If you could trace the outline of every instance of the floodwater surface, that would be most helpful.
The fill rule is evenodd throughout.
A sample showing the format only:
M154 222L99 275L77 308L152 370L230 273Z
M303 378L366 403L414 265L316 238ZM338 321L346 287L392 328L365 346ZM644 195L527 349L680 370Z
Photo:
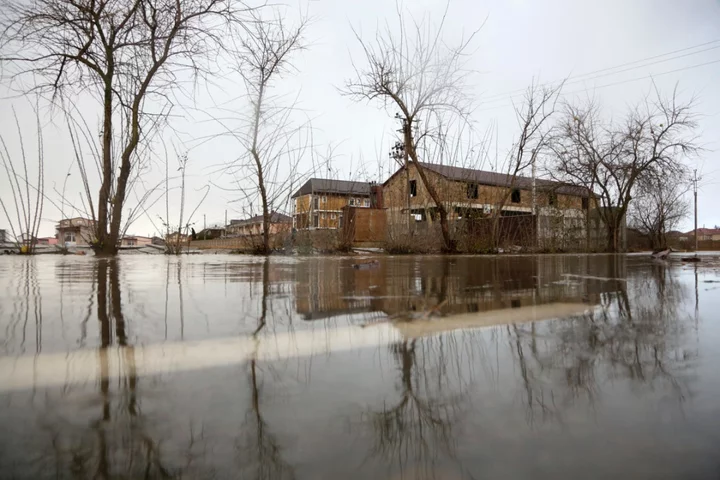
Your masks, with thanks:
M284 257L123 255L114 260L70 256L0 257L0 478L378 479L565 478L719 478L720 472L720 268L709 260L693 265L654 261L644 256L371 257Z

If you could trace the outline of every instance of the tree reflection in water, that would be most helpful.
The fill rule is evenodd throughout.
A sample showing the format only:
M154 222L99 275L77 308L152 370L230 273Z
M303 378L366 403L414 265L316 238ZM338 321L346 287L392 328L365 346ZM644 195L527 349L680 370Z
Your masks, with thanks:
M53 411L62 409L49 403L44 428L51 437L51 455L41 454L43 462L38 465L39 471L46 472L51 463L60 479L69 473L76 478L177 478L187 476L196 457L195 453L202 444L202 428L199 434L190 426L185 455L165 455L161 442L151 430L151 423L143 413L139 381L135 365L135 348L130 344L128 332L129 323L123 315L119 264L117 260L103 260L96 261L94 272L96 276L97 315L99 324L100 344L97 354L101 376L99 380L100 412L93 417L91 413L88 426L73 424L76 418L62 418ZM111 375L109 355L118 353L120 369L117 379ZM88 416L85 411L79 414L75 412L72 416ZM212 472L205 471L208 477L213 477ZM110 350L111 345L120 348Z
M248 380L251 397L250 407L246 415L242 427L244 435L237 443L238 459L238 465L242 473L241 478L264 479L286 479L295 478L293 467L283 459L281 446L263 416L262 410L263 400L263 375L269 373L262 369L257 360L257 350L263 330L267 327L269 309L270 285L270 265L269 258L265 257L262 268L262 289L260 301L260 314L257 321L257 326L252 335L255 340L256 350L249 362L249 371ZM273 366L267 365L264 369L271 370Z
M614 291L602 294L600 304L589 313L577 318L543 324L507 326L508 345L519 368L528 423L532 424L537 421L562 421L564 412L579 400L584 400L592 410L605 381L619 382L627 381L630 388L634 390L646 388L663 394L665 402L670 399L680 408L691 392L683 372L685 365L698 356L697 349L684 348L683 336L686 327L692 324L691 317L680 309L688 293L672 271L662 265L655 264L641 269L636 269L627 281L615 281Z

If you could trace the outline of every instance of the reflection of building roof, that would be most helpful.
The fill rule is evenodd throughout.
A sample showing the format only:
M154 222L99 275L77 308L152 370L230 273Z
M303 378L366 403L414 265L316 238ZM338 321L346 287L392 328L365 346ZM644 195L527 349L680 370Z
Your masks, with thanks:
M449 179L455 181L473 182L484 185L507 187L512 185L516 188L523 189L528 189L532 188L532 177L516 176L513 184L513 179L512 175L494 172L471 169L445 165L425 163L419 163L424 169L429 170ZM589 190L583 187L565 184L549 180L536 178L535 182L537 189L545 191L554 191L561 194L588 197ZM403 171L402 167L399 171Z
M230 223L231 226L241 225L260 224L263 222L263 215L258 215L252 217L248 219L236 220L231 220ZM288 216L278 212L273 212L270 216L270 223L292 223L292 218Z
M305 183L292 197L293 198L314 193L369 196L371 184L369 182L351 181L327 179L312 178Z

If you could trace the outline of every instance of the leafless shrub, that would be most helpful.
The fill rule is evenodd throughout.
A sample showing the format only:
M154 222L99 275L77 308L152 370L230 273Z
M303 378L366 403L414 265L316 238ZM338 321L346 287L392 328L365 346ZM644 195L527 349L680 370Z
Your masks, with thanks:
M39 115L36 116L37 158L35 184L31 184L30 173L28 167L29 160L22 131L16 114L13 108L20 150L19 154L11 152L3 135L0 132L0 158L8 180L11 196L9 200L0 195L0 206L10 227L12 236L15 242L20 248L21 253L34 253L43 210L44 198L44 155L43 138Z

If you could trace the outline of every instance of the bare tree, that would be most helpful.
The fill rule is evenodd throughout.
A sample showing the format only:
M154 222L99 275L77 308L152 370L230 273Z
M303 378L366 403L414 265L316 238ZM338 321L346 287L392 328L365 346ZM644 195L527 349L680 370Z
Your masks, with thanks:
M253 192L245 195L247 201L259 197L263 217L262 242L256 249L258 253L267 254L272 251L271 238L271 223L281 203L288 200L294 184L298 181L299 167L305 148L301 134L302 127L295 127L289 119L294 108L282 105L271 93L273 83L291 69L291 56L303 48L302 37L307 24L304 18L296 27L288 27L282 19L281 12L277 12L274 21L264 21L257 17L254 22L251 35L241 43L238 54L239 70L251 99L251 113L245 118L246 122L239 130L228 128L231 134L241 142L244 153L227 167L233 174L249 172L255 180Z
M356 30L356 37L362 47L365 57L362 67L355 66L355 77L347 82L343 93L357 100L378 101L388 110L398 112L394 115L401 123L402 145L410 161L416 168L425 188L435 204L439 216L445 251L455 251L457 247L449 229L448 210L422 164L420 144L425 137L433 137L438 121L451 114L466 118L470 109L466 81L469 73L464 67L470 43L479 29L453 47L446 44L442 36L447 14L447 7L436 29L427 18L422 21L407 21L399 6L397 10L397 25L386 24L385 29L376 31L374 43L366 42Z
M28 157L22 132L17 116L15 114L15 120L19 142L20 154L11 154L4 137L0 133L0 158L8 180L15 217L13 218L10 201L0 196L0 207L10 227L13 238L20 247L20 253L33 253L43 211L44 196L44 156L43 139L39 116L37 116L37 172L32 185L28 167ZM16 162L19 156L20 161Z
M592 103L582 106L567 105L565 118L553 143L553 154L547 168L559 180L582 185L595 192L598 216L606 230L607 250L615 252L621 250L621 232L629 206L638 184L644 176L651 174L668 176L677 175L684 170L682 158L696 153L698 148L694 131L697 125L692 109L694 101L682 102L677 99L677 87L670 98L664 98L656 88L654 98L647 98L637 107L631 110L622 123L602 121L597 104Z
M1 63L12 66L11 79L20 81L31 76L38 83L20 89L50 92L54 101L59 96L75 100L81 92L97 95L102 111L102 122L100 144L102 181L98 196L95 247L96 254L116 254L118 247L123 209L138 147L151 141L151 136L166 119L173 104L172 93L182 90L182 79L188 77L196 81L205 77L225 46L224 39L244 26L247 14L253 9L240 0L40 0L32 2L9 0L2 9L2 32L0 47L5 53Z
M534 81L527 89L522 106L515 108L516 119L520 130L519 136L508 153L505 163L504 171L507 181L507 187L497 199L491 213L492 223L492 243L494 248L498 248L501 236L500 227L500 218L517 185L518 178L530 168L535 166L539 157L549 148L548 144L551 138L552 128L547 127L552 117L555 113L558 97L562 88L562 84L557 86L539 87ZM532 207L536 207L534 198ZM537 211L533 211L533 215L537 215Z
M690 203L686 196L691 185L686 175L668 175L651 173L645 176L639 181L636 194L629 209L629 221L632 226L648 237L652 250L660 250L668 247L667 232L677 227L680 222L690 214Z

